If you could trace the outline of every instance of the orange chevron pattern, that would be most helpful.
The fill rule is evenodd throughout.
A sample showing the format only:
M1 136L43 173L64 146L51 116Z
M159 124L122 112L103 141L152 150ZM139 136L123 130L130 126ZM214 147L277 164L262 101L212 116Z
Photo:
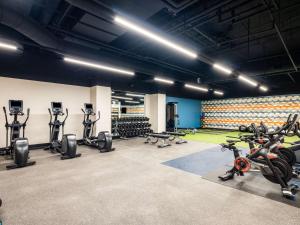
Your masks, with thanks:
M263 120L267 126L274 127L281 126L286 120L286 119L290 113L300 113L300 95L283 95L281 96L271 96L252 98L241 98L221 100L216 100L206 101L202 102L202 112L204 113L203 126L209 128L236 129L238 129L239 125L243 124L247 125L253 123L258 124Z

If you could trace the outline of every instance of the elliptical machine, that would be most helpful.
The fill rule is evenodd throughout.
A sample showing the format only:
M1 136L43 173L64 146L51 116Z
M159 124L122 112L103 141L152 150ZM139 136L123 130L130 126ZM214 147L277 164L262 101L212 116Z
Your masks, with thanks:
M27 122L29 118L30 110L28 107L27 112L27 116L24 122L20 123L18 120L18 116L24 116L23 109L23 100L9 100L9 115L14 117L12 123L9 123L8 120L6 109L7 108L3 107L6 123L5 125L6 129L6 151L11 157L15 162L6 166L7 169L14 169L22 167L34 165L37 162L33 161L28 161L29 157L29 145L28 140L25 136L25 129ZM21 138L21 129L23 129L23 134ZM9 142L11 144L8 144L8 140Z
M61 154L61 160L74 158L76 157L80 157L81 155L80 153L76 154L77 148L76 134L64 134L64 128L65 122L68 117L68 110L66 107L66 115L63 121L61 122L58 118L58 116L63 116L65 115L63 111L62 103L60 102L51 102L51 110L49 107L48 109L50 116L49 128L50 132L50 145L43 150L49 150L53 153L57 152ZM60 128L62 128L62 141L59 141ZM54 115L54 120L53 118Z
M84 118L83 122L84 128L83 134L83 138L81 142L78 143L81 145L85 145L94 147L98 149L101 153L106 152L114 151L115 149L116 148L112 148L112 135L107 131L103 131L99 132L97 137L93 136L93 132L95 124L100 118L100 111L98 111L98 117L96 120L92 121L89 116L95 116L96 114L93 110L93 105L89 103L85 103L84 105L84 109L81 109L84 114Z

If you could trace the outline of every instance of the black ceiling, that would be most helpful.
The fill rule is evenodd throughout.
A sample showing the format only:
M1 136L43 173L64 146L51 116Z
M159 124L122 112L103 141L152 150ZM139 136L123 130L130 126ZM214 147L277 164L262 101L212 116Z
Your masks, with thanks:
M203 99L215 98L212 93L205 94L188 90L183 87L184 82L196 83L198 77L202 84L214 89L219 89L225 92L224 98L231 97L269 95L289 93L299 93L300 75L297 71L300 65L300 2L296 0L163 0L87 0L78 2L94 3L115 13L121 12L152 25L161 32L173 38L195 50L201 56L223 63L240 72L252 77L270 88L269 92L263 93L242 83L232 76L225 76L217 72L209 65L199 60L191 60L133 33L127 31L123 28L115 24L112 18L103 12L91 12L70 4L68 0L12 0L0 2L3 8L12 10L51 34L59 40L63 40L79 45L97 56L89 60L103 60L107 63L136 71L136 76L127 78L122 76L100 71L67 64L62 59L61 52L43 46L36 42L30 37L19 32L14 27L0 24L0 34L2 38L18 42L23 45L23 51L17 54L0 51L0 75L4 76L85 86L102 85L111 85L113 89L150 93L161 92L169 95ZM173 87L154 83L153 78L156 74L173 79L177 81Z

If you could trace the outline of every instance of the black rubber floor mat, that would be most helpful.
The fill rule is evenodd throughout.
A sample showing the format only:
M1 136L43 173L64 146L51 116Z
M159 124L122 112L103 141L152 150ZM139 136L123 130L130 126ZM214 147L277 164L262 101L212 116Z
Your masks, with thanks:
M282 196L281 191L280 185L272 183L267 180L258 172L254 172L248 173L244 176L240 177L241 176L235 176L233 180L221 181L217 176L223 175L225 171L224 169L220 169L209 173L203 176L202 178L206 179L213 182L217 183L236 189L267 198L290 205L295 207L300 208L300 193L298 192L295 199L291 200L287 199ZM294 179L290 182L296 183L300 185L300 179Z

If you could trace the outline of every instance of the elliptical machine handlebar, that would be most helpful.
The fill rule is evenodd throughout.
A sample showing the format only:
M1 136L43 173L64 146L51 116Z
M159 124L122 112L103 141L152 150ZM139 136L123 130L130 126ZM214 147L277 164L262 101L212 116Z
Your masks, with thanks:
M3 106L3 109L5 116L6 123L5 126L7 129L9 124L8 121L8 120L6 108L7 107Z
M62 123L62 125L64 125L66 120L67 119L69 115L68 110L68 108L66 108L66 115ZM64 115L64 114L65 113L61 114Z
M98 111L98 118L94 121L92 122L95 123L100 120L100 111Z
M28 107L27 109L27 116L23 124L22 123L23 131L23 139L25 136L25 128L27 124L27 122L29 118L30 113L30 109ZM24 116L24 113L23 114Z
M8 147L8 138L9 126L7 114L5 106L3 106L3 110L5 115L6 124L5 122L6 134L6 147Z
M50 108L48 108L48 111L50 115L50 120L49 125L51 125L52 121L52 113Z
M26 126L28 120L30 115L30 110L28 107L27 112L27 116L23 124L23 126Z

